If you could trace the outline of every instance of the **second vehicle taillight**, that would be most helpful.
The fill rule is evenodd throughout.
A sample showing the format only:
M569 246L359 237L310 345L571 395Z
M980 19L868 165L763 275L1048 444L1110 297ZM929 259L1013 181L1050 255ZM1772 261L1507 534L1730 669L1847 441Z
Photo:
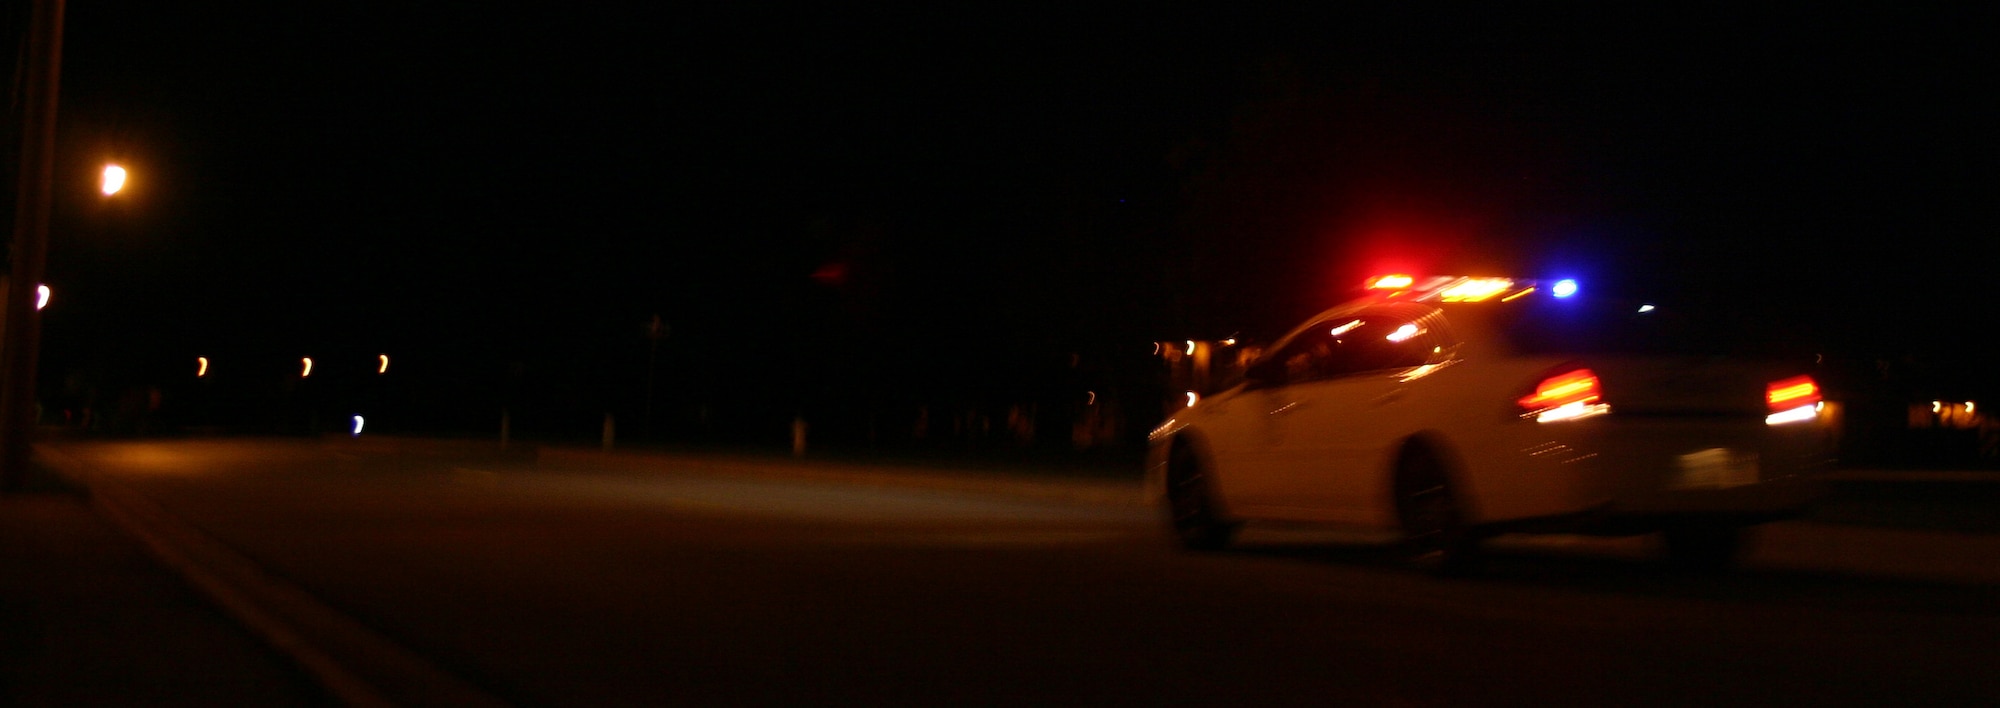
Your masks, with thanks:
M1537 422L1546 423L1579 419L1608 413L1611 407L1602 400L1601 384L1595 373L1587 368L1578 368L1547 377L1536 385L1533 393L1516 401L1524 411L1522 417L1533 417Z

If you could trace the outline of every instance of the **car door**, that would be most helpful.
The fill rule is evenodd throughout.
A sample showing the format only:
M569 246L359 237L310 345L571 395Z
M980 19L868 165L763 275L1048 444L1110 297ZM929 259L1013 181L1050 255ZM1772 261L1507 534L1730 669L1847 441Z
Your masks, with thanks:
M1336 348L1327 332L1352 318L1333 318L1309 325L1275 347L1253 366L1244 386L1233 393L1205 401L1203 436L1213 450L1216 486L1232 512L1248 517L1298 517L1294 480L1301 472L1290 467L1287 459L1281 456L1283 427L1273 424L1296 404L1296 396L1323 378Z
M1420 412L1411 409L1405 397L1409 384L1424 368L1439 365L1449 354L1450 336L1435 308L1405 303L1365 308L1349 322L1332 323L1325 338L1333 342L1316 378L1287 388L1284 402L1273 407L1265 422L1270 430L1272 468L1287 471L1270 489L1271 496L1303 519L1360 521L1370 517L1386 456L1409 430L1416 429Z

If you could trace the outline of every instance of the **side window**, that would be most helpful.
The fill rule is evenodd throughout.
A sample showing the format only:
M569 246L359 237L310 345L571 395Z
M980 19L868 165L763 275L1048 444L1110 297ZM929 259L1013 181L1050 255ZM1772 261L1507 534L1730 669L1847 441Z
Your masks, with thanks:
M1334 363L1327 375L1340 376L1371 371L1421 366L1431 360L1438 338L1432 327L1432 318L1423 316L1413 317L1403 312L1365 312L1364 324L1352 330L1342 340L1343 354Z
M1282 371L1282 383L1291 384L1385 370L1417 367L1443 359L1456 343L1442 316L1435 308L1411 304L1380 306L1317 322L1271 355L1270 367Z
M1314 323L1282 346L1269 352L1253 366L1252 373L1266 384L1279 385L1295 384L1324 378L1338 354L1339 342L1336 335L1330 335L1345 319Z

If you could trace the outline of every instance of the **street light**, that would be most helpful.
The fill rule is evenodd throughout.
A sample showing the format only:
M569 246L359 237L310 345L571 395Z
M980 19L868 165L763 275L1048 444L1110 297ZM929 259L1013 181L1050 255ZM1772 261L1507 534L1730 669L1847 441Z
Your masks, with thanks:
M124 188L128 175L126 169L114 163L104 166L100 186L100 190L104 196L111 196L116 194Z

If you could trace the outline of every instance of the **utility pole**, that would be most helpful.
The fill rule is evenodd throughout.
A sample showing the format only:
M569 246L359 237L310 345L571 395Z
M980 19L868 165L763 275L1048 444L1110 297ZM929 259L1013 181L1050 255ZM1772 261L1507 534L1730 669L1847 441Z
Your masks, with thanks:
M35 304L37 287L43 281L49 226L51 222L56 121L63 28L64 0L33 0L24 60L21 156L11 260L4 310L4 333L0 333L0 413L0 492L19 492L25 484L36 414L35 381L38 363L40 324Z

